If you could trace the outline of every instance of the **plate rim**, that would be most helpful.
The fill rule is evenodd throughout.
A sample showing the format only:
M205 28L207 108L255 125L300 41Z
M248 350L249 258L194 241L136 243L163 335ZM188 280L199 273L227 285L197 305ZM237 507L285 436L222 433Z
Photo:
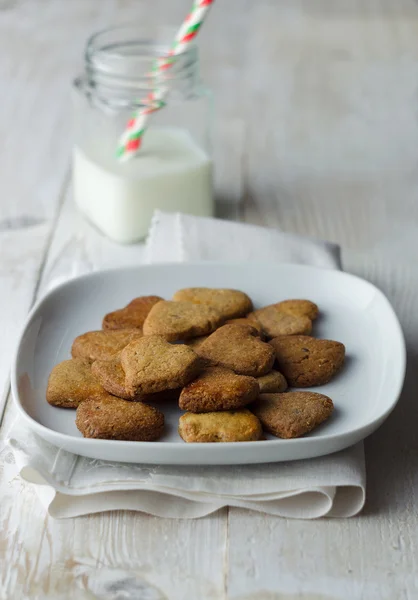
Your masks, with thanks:
M71 443L75 441L86 448L96 448L104 442L112 442L112 448L116 445L127 449L143 447L144 444L155 449L174 449L200 447L215 447L221 449L254 447L254 442L225 442L221 444L213 443L204 444L196 442L184 444L176 442L140 442L134 441L79 438L69 434L59 432L40 423L27 413L20 400L17 381L18 364L24 337L36 314L51 297L82 281L123 272L164 269L168 267L173 268L219 266L230 268L239 267L252 268L269 266L273 269L290 269L308 272L326 272L333 276L356 281L370 288L384 303L392 318L392 326L396 334L399 353L399 368L396 372L395 392L391 403L384 412L368 420L361 425L340 433L329 434L319 438L303 437L285 440L286 446L296 445L301 446L308 445L315 441L330 442L357 434L362 439L368 435L366 431L372 428L370 433L380 426L393 410L400 398L405 378L407 357L405 340L402 328L394 309L385 294L374 284L356 275L337 269L297 263L269 263L258 261L247 262L231 261L190 261L182 263L176 262L152 263L102 269L73 277L54 286L39 298L27 315L19 335L13 357L11 369L11 388L13 401L19 413L33 430L44 438L58 437ZM262 440L264 448L276 447L284 442L279 438L272 440Z

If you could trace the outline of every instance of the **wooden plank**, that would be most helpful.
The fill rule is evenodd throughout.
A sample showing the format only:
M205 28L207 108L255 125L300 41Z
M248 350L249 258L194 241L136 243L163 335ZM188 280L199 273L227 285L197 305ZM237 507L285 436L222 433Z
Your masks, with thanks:
M249 44L252 49L246 71L253 90L248 100L247 114L252 114L255 105L263 107L256 120L248 118L248 179L250 186L245 215L252 222L285 224L288 229L329 237L350 248L364 249L373 247L383 228L389 225L384 214L385 200L392 205L401 201L404 190L410 195L411 181L416 171L416 149L418 145L418 128L414 110L415 94L414 72L418 49L416 40L418 6L410 1L393 4L388 16L389 3L375 2L350 3L348 15L342 2L322 2L323 11L314 3L298 1L289 8L288 3L260 3L255 11ZM358 211L358 227L353 231L348 220L351 211ZM265 35L266 28L273 21L275 35ZM339 221L331 222L337 207L342 217Z
M0 346L0 421L9 386L10 359L14 352L16 345L16 339L31 304L38 279L40 266L44 255L48 226L44 224L18 230L0 233L0 315L2 338Z

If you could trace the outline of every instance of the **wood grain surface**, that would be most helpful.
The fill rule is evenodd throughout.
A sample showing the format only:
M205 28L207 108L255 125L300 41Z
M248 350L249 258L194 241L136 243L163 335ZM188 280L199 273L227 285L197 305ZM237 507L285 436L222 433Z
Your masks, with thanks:
M200 39L203 77L216 93L215 166L219 215L334 240L342 245L345 268L376 283L388 295L400 317L407 338L409 367L403 397L388 421L366 441L368 500L362 516L346 520L292 521L236 509L226 510L196 521L164 520L133 512L117 512L59 521L47 517L32 487L10 477L11 454L5 448L0 455L0 598L18 600L110 599L353 600L413 600L418 598L418 438L416 434L418 373L418 117L418 4L412 0L223 0L212 11ZM80 68L84 43L90 32L122 22L180 22L189 5L189 0L0 0L0 138L0 411L2 415L0 445L16 415L9 396L9 366L19 329L32 302L56 281L100 268L141 262L143 245L120 247L104 239L77 214L71 200L71 80Z

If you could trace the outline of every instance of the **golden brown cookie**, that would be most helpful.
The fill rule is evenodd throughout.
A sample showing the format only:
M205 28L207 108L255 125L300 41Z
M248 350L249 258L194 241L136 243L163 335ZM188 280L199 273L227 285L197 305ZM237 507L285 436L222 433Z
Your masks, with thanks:
M87 332L75 338L71 350L72 358L82 358L92 362L96 360L110 360L116 357L120 352L129 342L142 336L141 332L134 329L123 329L119 330L103 330Z
M231 410L241 408L252 402L258 397L259 391L259 387L256 378L236 374L231 370L220 367L208 367L195 379L190 383L184 387L180 395L179 404L181 409L196 413Z
M244 316L252 310L252 301L246 294L240 291L232 289L202 288L186 288L178 291L173 295L173 300L178 301L186 301L201 305L209 305L216 309L224 321L230 319Z
M326 384L339 371L343 364L345 356L345 347L341 342L314 338L307 336L284 336L275 338L269 342L275 351L278 367L285 377L289 385L293 387L306 387Z
M248 319L249 318L238 318L236 319L232 319L227 321L225 324L230 324L239 325L247 327L251 327L256 330L258 336L263 339L264 337L264 333L261 326L257 321Z
M93 438L117 440L142 441L154 441L162 435L164 428L164 416L162 412L142 402L128 402L119 398L108 396L107 398L86 400L78 408L76 414L76 426L85 438Z
M155 393L184 386L196 376L201 369L201 362L195 352L184 344L172 345L159 336L145 336L132 342L121 351L121 362L125 375L125 385L127 393L133 398L141 394Z
M259 324L267 337L272 338L281 335L310 334L312 330L312 322L307 316L296 316L282 312L278 309L277 305L270 305L255 311L248 315L248 319Z
M305 316L314 321L318 316L319 312L318 306L314 303L308 300L298 299L290 299L279 302L275 305L280 311L296 316Z
M106 392L91 372L91 368L89 362L79 358L66 360L54 366L49 377L46 394L46 398L49 404L59 407L66 408L76 408L79 404L87 399L92 398L107 396Z
M274 352L269 344L262 342L256 335L252 327L247 328L240 325L230 325L225 325L216 331L196 349L196 353L212 365L219 365L230 369L239 374L257 377L262 375L270 371L274 362Z
M260 420L264 429L277 437L286 438L294 438L299 437L311 431L329 418L333 410L333 403L331 399L324 395L313 392L286 392L288 393L261 394L258 400L252 405L251 409Z
M262 436L262 428L258 418L247 409L241 409L234 411L216 412L196 414L197 413L186 413L180 417L179 424L179 433L183 440L188 443L213 442L239 442L260 440Z
M274 370L269 373L263 376L256 378L260 389L260 393L270 393L283 392L288 388L287 382L285 378L280 372Z
M105 315L102 325L103 329L107 330L108 329L114 330L123 329L133 329L131 328L142 330L144 322L149 312L154 305L163 300L163 298L156 296L143 296L134 299L125 307L109 313Z
M222 318L220 314L215 309L210 306L205 304L199 305L189 302L162 301L155 305L149 313L144 323L143 329L144 335L159 335L164 337L168 341L175 341L202 336L211 333L220 325Z
M95 361L92 365L91 369L93 374L108 393L126 400L140 400L144 402L174 401L178 401L181 392L181 388L166 390L152 394L144 394L133 398L127 391L125 385L125 373L123 369L119 358L111 361Z

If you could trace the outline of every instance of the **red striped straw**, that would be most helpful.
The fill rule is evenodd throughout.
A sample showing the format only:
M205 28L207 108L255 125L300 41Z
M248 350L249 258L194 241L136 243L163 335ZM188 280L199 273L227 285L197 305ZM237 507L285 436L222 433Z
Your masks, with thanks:
M186 51L189 46L196 36L200 29L212 3L216 0L194 0L191 10L181 26L167 55L157 59L153 68L153 72L156 82L156 87L148 96L144 101L145 106L137 110L128 122L125 130L120 139L116 153L118 158L122 161L129 160L137 154L141 146L143 136L146 130L149 119L151 114L165 106L165 98L168 92L166 87L159 85L159 75L171 67L174 62L174 57Z

